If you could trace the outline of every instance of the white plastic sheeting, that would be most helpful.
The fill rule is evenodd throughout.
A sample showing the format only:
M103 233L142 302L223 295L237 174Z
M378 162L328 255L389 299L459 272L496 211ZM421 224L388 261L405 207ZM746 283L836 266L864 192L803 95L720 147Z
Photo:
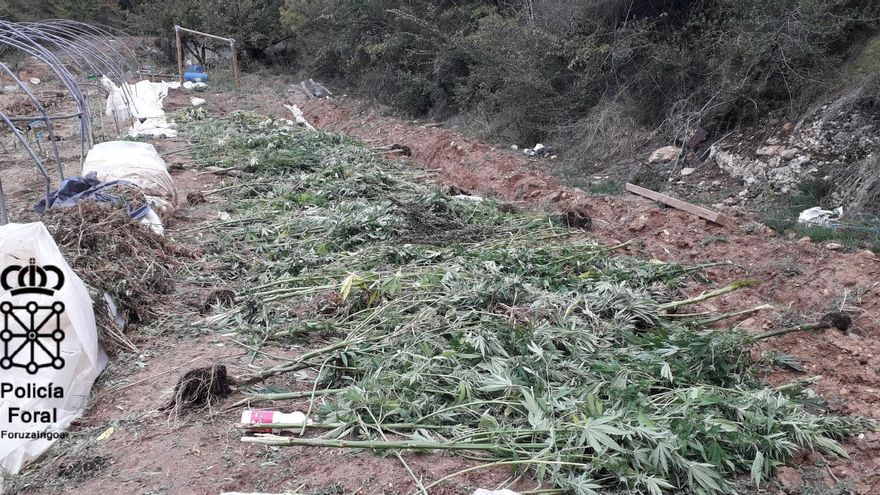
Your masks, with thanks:
M124 180L132 182L141 188L154 210L164 216L170 215L177 204L178 191L164 161L159 155L154 146L148 143L125 141L109 141L95 145L89 152L83 164L82 176L94 171L100 181Z
M16 393L5 393L0 400L0 470L14 474L48 449L55 440L48 438L29 439L9 438L11 433L63 432L82 412L88 400L93 383L106 364L107 358L99 347L93 306L86 287L66 262L44 225L40 222L27 224L8 224L0 227L0 274L9 269L0 290L0 355L0 368L8 368L0 370L0 386L12 385L17 390L46 386L61 387L62 397L42 398L34 396L18 397ZM20 413L10 422L12 408L29 412L55 412L55 421L50 423L33 423L21 421ZM28 271L23 278L18 267L28 269L32 258L36 267L46 271L31 278ZM27 286L54 289L51 294L21 292L22 282ZM49 314L47 321L35 334L36 339L28 337L35 325L26 317L32 314L38 324ZM46 267L55 267L63 276L63 283L59 285L56 270ZM40 369L28 370L29 363L39 363ZM14 353L21 343L25 345L20 352ZM33 304L34 313L27 308Z
M133 117L134 122L132 127L129 131L129 135L134 136L146 135L157 136L175 137L177 133L173 123L168 122L163 107L163 100L167 96L168 90L181 87L179 82L152 82L144 79L133 85L124 82L122 86L117 86L108 78L104 76L101 81L103 87L109 92L106 113L110 116L114 116L121 123Z

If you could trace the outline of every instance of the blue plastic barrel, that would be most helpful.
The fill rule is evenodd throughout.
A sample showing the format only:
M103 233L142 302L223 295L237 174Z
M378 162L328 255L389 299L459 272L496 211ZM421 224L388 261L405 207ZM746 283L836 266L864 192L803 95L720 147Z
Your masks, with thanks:
M189 65L184 73L184 81L201 82L208 82L208 75L204 66L205 65Z

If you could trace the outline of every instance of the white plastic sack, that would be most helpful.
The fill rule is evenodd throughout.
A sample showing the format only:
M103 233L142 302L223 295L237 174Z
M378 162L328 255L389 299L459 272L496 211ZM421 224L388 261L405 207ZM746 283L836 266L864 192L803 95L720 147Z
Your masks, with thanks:
M125 180L140 186L154 210L163 215L170 215L177 204L178 191L164 161L157 152L154 146L148 143L125 141L109 141L95 145L88 153L83 165L82 176L94 171L99 180L105 182L115 180Z
M814 207L805 210L800 213L798 219L798 223L808 225L817 225L821 226L832 227L836 225L839 218L843 215L843 211L842 207L835 208L834 210L825 210L820 207Z
M0 338L0 470L13 474L46 451L57 438L50 434L63 432L81 413L88 400L93 383L106 364L106 357L99 346L92 302L86 287L66 262L44 225L40 222L28 224L10 224L0 227ZM29 434L38 438L20 438ZM49 394L39 394L40 389Z
M155 211L151 208L147 213L141 220L141 224L142 224L150 228L154 232L159 235L164 235L164 225L161 219Z
M143 80L132 85L124 82L122 86L117 86L108 77L102 76L101 83L108 94L106 114L111 117L115 113L119 119L126 119L130 116L139 119L159 118L165 116L162 103L168 92L169 88L178 88L180 83L154 82Z

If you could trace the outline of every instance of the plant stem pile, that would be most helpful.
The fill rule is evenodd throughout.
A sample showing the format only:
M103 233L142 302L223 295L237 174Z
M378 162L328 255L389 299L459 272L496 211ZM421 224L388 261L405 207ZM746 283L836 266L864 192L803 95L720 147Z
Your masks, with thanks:
M339 136L301 129L284 120L239 113L226 118L181 119L183 133L200 146L199 157L211 165L243 168L257 177L225 191L232 220L218 224L218 254L242 287L234 305L206 319L205 323L230 326L262 345L307 336L330 338L331 344L263 371L257 378L310 367L318 372L312 395L326 398L311 414L329 429L322 438L254 437L245 440L276 445L313 445L380 449L445 449L486 465L517 465L560 493L592 494L616 490L632 493L724 493L732 490L730 480L744 473L760 484L778 466L803 449L846 456L838 441L871 425L861 420L825 415L811 393L796 384L770 389L756 376L762 365L749 356L755 335L704 328L695 319L667 317L665 311L692 303L677 290L687 281L696 281L702 269L612 255L613 247L602 247L577 230L566 228L549 214L510 211L492 200L450 196L422 184L417 173L380 159L356 143Z

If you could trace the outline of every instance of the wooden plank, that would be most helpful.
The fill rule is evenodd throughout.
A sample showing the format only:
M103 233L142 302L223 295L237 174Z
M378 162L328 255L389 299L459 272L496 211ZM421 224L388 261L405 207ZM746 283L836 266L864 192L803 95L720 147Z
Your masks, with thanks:
M734 222L728 217L720 213L674 198L670 196L647 189L630 183L625 183L626 190L638 195L654 200L687 212L707 220L711 222L726 226L733 226Z
M308 99L312 99L316 97L315 96L305 83L305 81L301 81L300 85L303 90L305 93Z
M323 92L325 97L327 96L331 96L333 95L325 86L320 83L317 82L312 79L309 79L309 83L314 87L319 89Z
M233 41L233 38L228 38L215 35L199 31L181 27L182 26L175 26L175 31L182 31L211 38L215 39L220 41L229 42Z

